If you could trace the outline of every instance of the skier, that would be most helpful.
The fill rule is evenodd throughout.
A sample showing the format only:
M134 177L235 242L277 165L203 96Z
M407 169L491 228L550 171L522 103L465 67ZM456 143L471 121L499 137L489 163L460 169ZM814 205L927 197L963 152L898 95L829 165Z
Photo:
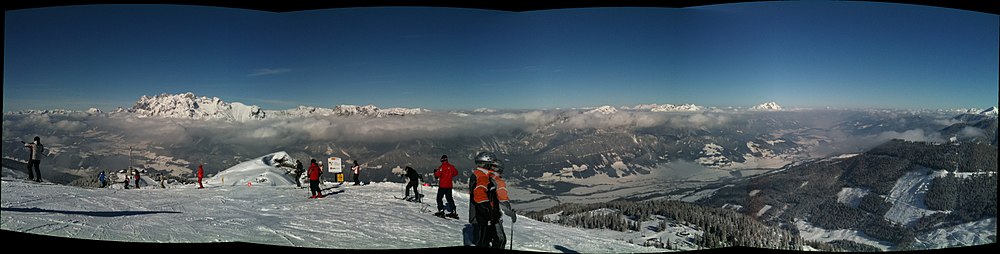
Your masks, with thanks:
M199 185L198 189L200 189L204 188L202 184L202 180L204 175L203 167L200 163L197 173L198 183Z
M27 168L29 175L29 179L38 182L42 181L39 167L40 161L40 155L48 156L43 153L44 147L40 142L40 137L35 136L32 143L26 143L23 141L20 142L29 149L30 153L29 162L28 160Z
M356 185L360 185L360 183L359 176L361 168L357 160L354 160L354 166L352 166L353 178L355 183L353 185L358 186Z
M297 160L296 161L296 168L294 172L295 178L296 183L297 187L301 188L302 187L300 181L301 176L304 171L303 168L301 161Z
M134 177L135 188L138 189L140 188L139 184L139 180L141 180L140 173L138 170L139 169L134 169L135 179Z
M99 173L98 179L100 183L100 188L104 188L106 186L107 180L104 170Z
M125 173L124 182L124 189L129 189L130 183L130 178L129 174Z
M421 202L422 195L418 191L419 177L420 177L419 173L412 168L408 166L405 169L405 174L402 176L409 178L409 180L406 186L405 194L404 199L410 201ZM414 193L414 195L411 199L409 195L409 190L412 186Z
M481 152L474 157L477 167L470 176L469 187L471 199L469 221L473 228L473 242L479 247L503 248L506 241L501 218L501 211L511 217L512 222L516 222L516 214L510 206L505 183L499 176L503 169L495 155L490 152Z
M310 191L312 195L310 198L322 198L321 190L319 187L319 177L321 173L320 167L315 159L311 159L311 165L308 171L308 176L310 180Z
M456 212L455 205L452 194L453 184L453 177L458 175L456 168L448 162L448 156L443 154L440 160L442 164L434 171L434 177L439 180L438 190L436 198L438 211L435 215L441 217L446 217L457 219L459 218ZM442 202L442 198L446 198L447 202L447 206ZM446 208L448 212L446 216L444 212Z
M165 185L165 180L166 180L165 176L161 173L159 174L158 175L158 179L161 186L161 188L166 188Z

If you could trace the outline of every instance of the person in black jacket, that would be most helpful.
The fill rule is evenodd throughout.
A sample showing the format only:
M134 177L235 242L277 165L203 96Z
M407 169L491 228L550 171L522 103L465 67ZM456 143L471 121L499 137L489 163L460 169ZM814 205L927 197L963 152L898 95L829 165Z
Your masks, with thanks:
M304 172L303 166L301 162L302 161L296 160L295 171L294 170L295 179L297 187L301 188L301 179L300 181L301 176Z
M30 153L27 168L29 175L29 180L40 182L42 181L39 167L40 161L41 156L47 156L44 152L44 146L40 142L40 137L35 136L32 143L28 143L21 141L24 145L24 147L28 148Z
M419 173L408 165L405 169L405 173L403 177L410 178L406 186L405 195L404 199L409 200L413 200L419 203L422 196L418 191L418 186L420 177ZM413 199L409 195L409 190L412 186L414 193Z

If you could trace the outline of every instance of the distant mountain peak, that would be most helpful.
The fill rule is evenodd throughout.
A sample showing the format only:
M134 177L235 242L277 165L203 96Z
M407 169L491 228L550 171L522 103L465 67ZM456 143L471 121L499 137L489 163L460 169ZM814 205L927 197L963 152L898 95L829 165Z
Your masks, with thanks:
M993 116L998 116L998 109L996 106L983 110L978 113L982 115Z
M127 111L141 116L148 117L183 118L188 119L218 119L230 121L245 121L255 119L261 119L265 118L265 113L261 108L255 105L246 105L238 102L228 103L223 101L217 97L208 98L204 96L198 97L190 92L179 94L169 94L165 93L154 96L143 96Z
M616 113L618 111L615 107L607 105L603 105L603 106L598 107L585 112L585 113L590 114L604 114L602 115L612 114Z
M637 105L631 108L625 107L623 109L642 110L647 110L651 112L667 112L690 111L701 111L706 109L704 107L693 104L680 104L676 105L672 104L640 104L642 105Z
M760 104L757 105L750 108L750 110L761 111L781 111L782 107L775 102L771 101L773 102L768 102Z

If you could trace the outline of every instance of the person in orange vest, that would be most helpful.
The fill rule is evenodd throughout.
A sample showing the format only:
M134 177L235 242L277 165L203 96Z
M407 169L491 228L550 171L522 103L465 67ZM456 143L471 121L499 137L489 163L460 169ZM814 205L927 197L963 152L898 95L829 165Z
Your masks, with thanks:
M200 189L204 188L202 184L202 180L204 175L203 167L200 163L197 173L198 183L199 185L198 189Z
M310 180L310 191L312 195L310 198L322 198L323 196L319 187L319 182L321 171L320 167L315 159L311 159L311 164L308 170L308 176Z
M458 173L455 167L449 163L447 155L442 155L440 160L441 164L434 172L434 177L439 180L437 196L436 197L438 212L433 215L440 217L445 217L457 219L459 218L456 212L455 205L452 194L453 186L453 177L458 176ZM442 202L443 198L447 199L447 205ZM448 212L446 216L444 212L446 208Z
M473 243L479 247L488 247L502 249L506 242L505 236L502 225L501 215L506 214L511 217L512 223L516 221L516 212L511 208L505 182L500 178L503 168L496 156L490 152L481 152L475 156L476 167L470 177L469 183L470 199L469 222L472 226L472 233Z

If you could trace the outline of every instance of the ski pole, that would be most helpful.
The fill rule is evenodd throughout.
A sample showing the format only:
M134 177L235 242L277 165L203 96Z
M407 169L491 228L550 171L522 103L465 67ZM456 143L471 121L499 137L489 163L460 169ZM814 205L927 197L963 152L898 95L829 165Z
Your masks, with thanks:
M510 243L510 250L513 250L513 230L515 221L512 220L511 226Z

